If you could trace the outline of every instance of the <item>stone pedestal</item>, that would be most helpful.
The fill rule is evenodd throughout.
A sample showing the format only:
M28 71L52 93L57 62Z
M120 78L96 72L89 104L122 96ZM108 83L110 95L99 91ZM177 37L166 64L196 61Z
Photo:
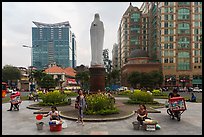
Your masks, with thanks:
M99 91L97 90L104 91L105 91L105 68L103 67L92 66L89 68L90 74L90 93L96 93Z

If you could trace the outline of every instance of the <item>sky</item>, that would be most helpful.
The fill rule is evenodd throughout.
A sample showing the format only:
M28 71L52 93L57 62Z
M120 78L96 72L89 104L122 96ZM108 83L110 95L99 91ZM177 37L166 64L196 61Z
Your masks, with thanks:
M69 21L71 27L71 31L75 34L76 38L77 48L77 66L82 64L86 66L90 66L91 58L90 30L91 23L94 19L94 14L99 12L100 18L104 25L104 42L103 49L109 49L109 58L112 59L112 48L115 42L117 44L117 33L122 16L128 7L131 2L2 2L2 67L6 65L10 65L20 67L26 67L31 66L31 48L26 48L21 45L32 46L32 27L36 26L31 22L34 21L45 23L57 23L62 22ZM132 2L132 5L140 8L143 2Z

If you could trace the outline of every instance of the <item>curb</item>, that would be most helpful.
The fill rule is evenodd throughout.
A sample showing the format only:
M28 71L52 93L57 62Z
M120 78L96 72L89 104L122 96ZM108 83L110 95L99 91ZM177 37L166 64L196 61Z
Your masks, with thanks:
M130 114L125 116L114 118L100 118L96 119L88 118L84 118L83 121L96 122L112 121L113 121L126 119L133 116L135 114L134 111ZM77 117L72 117L63 115L61 111L59 111L60 117L71 120L77 120Z

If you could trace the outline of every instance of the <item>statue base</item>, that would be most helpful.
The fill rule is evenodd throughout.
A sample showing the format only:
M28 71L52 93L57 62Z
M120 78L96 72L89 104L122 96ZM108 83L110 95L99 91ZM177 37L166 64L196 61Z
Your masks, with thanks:
M96 65L92 66L89 68L90 74L90 93L96 93L100 90L101 91L105 91L105 69L104 67L94 66Z

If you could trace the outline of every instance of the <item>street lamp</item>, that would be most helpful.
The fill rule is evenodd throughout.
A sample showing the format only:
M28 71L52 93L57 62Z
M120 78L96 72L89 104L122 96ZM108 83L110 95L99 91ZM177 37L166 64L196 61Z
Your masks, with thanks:
M29 86L29 88L31 91L31 93L34 88L33 81L32 71L32 67L29 75L29 82L31 82ZM22 47L29 48L31 49L31 67L33 65L32 61L32 47L31 46L23 45L22 46Z
M32 48L32 47L26 45L22 45L23 47Z

